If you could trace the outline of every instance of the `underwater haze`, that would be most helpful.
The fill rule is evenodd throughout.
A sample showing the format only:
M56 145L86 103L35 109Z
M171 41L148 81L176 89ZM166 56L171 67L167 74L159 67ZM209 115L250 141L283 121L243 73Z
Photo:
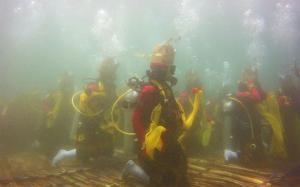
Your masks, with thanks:
M143 76L149 64L148 56L156 44L166 41L172 38L177 52L175 62L177 67L176 74L179 80L178 88L182 88L186 70L193 68L200 72L204 86L219 85L221 81L224 61L230 62L230 68L233 73L233 80L238 80L244 67L252 63L260 63L260 78L265 89L277 89L279 74L287 71L289 66L300 60L300 32L300 1L293 0L146 0L24 0L0 0L0 69L1 73L0 90L0 99L9 99L23 92L31 90L46 90L55 87L59 75L64 71L69 71L73 73L78 89L83 85L83 80L89 77L97 77L97 71L102 59L113 56L121 65L118 76L119 84L123 85L125 80L134 75Z

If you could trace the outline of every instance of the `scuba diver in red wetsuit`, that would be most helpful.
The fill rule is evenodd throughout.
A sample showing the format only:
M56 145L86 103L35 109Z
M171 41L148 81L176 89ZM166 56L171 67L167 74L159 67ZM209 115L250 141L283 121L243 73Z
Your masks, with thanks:
M226 161L238 158L238 157L243 161L257 160L261 160L263 153L263 148L261 136L261 118L256 110L255 105L261 102L265 97L265 93L261 88L259 83L257 79L257 70L255 67L251 66L244 71L242 80L239 82L238 89L234 97L230 95L225 99L223 104L224 120L224 141L225 145L224 152L224 157Z
M122 178L126 178L129 174L138 178L150 186L177 187L182 187L189 186L187 178L187 161L179 140L184 126L181 109L175 99L171 86L175 84L177 79L173 77L175 69L173 63L175 51L171 45L167 43L156 47L152 56L150 67L152 69L148 72L149 82L141 86L136 108L133 114L133 128L137 136L140 150L139 155L139 165L135 164L132 160L128 161L123 171ZM196 109L194 113L198 111Z

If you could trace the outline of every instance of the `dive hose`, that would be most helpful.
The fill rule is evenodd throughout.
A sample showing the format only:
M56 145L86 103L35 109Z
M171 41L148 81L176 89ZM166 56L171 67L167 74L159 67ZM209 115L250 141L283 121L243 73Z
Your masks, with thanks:
M129 89L120 96L117 99L112 106L111 115L111 119L113 123L113 127L119 132L122 134L126 135L133 136L136 134L134 133L128 132L121 129L115 122L114 115L113 115L117 104L118 104L120 100L124 98L131 90L132 89ZM89 114L80 110L79 107L76 106L75 102L75 98L79 96L83 91L79 91L75 93L74 93L71 100L72 100L72 105L75 110L79 113L85 116L89 117L93 117L98 115L102 113L103 111L104 110L100 110L91 114Z
M113 126L119 133L130 136L135 136L136 134L131 132L127 132L127 131L121 129L117 124L118 123L115 123L114 115L114 111L117 105L128 93L132 91L132 89L128 89L128 90L124 92L121 96L119 96L113 104L112 106L111 113L111 118L113 125Z
M250 124L251 132L251 136L252 140L255 140L254 130L253 121L249 112L249 111L243 103L238 99L233 97L229 97L229 99L239 104L243 109L246 113ZM251 147L249 148L253 149L256 149L256 145L254 143L250 145Z
M79 91L75 93L74 93L71 100L72 101L72 105L75 110L79 113L85 116L89 117L93 117L98 115L102 113L103 111L104 110L100 110L96 112L89 114L80 110L79 107L76 106L75 102L75 98L79 96L80 96L80 94L84 91Z

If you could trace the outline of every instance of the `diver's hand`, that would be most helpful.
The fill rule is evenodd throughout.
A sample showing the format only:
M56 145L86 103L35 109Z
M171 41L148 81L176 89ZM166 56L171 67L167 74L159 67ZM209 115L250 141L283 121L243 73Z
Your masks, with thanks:
M224 158L226 161L230 161L233 160L238 159L238 155L237 152L233 151L229 149L225 149L224 152Z
M192 88L192 93L195 94L200 93L201 94L202 93L202 89L197 87L193 87L195 88Z

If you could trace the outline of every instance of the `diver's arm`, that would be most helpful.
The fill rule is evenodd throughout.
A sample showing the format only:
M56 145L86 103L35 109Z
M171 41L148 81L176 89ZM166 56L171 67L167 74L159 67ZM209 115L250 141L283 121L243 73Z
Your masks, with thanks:
M261 85L257 79L254 81L252 81L248 83L248 88L251 95L250 94L250 99L251 99L256 102L258 102L262 101L265 97L265 93L261 86Z
M49 111L47 115L49 119L55 119L57 116L61 107L62 99L62 93L58 92L60 93L55 93L54 97L53 95L54 99L54 103L55 101L53 108Z
M247 84L248 90L246 91L238 91L236 95L238 96L236 97L244 98L248 98L255 102L258 102L262 100L263 98L263 92L260 88L259 84L255 84L254 82L250 81Z
M199 112L200 105L201 99L203 93L201 89L199 88L193 88L192 91L195 96L194 97L194 101L192 103L192 110L190 114L188 116L184 117L183 116L184 124L184 129L188 130L189 129L190 129L194 122L198 112Z
M188 99L189 96L187 91L184 91L180 93L178 99L179 103L185 108L186 105L187 107Z
M246 91L238 91L236 94L237 97L240 98L246 98L250 97L251 93L250 95L250 92Z
M132 120L133 122L133 128L135 132L138 139L138 142L141 144L143 144L146 132L145 133L146 129L145 131L145 125L142 119L143 109L141 108L136 108L133 114Z
M151 113L154 107L158 102L156 100L160 99L155 97L156 95L155 93L156 89L155 87L151 85L146 85L148 86L144 86L139 96L137 105L134 111L132 118L133 124L133 128L137 136L139 143L142 145L144 142L145 137L147 128L150 124L145 124L146 122L151 120L150 119Z
M258 102L262 100L262 95L261 94L256 87L252 87L250 91L251 95L250 96L253 101Z

